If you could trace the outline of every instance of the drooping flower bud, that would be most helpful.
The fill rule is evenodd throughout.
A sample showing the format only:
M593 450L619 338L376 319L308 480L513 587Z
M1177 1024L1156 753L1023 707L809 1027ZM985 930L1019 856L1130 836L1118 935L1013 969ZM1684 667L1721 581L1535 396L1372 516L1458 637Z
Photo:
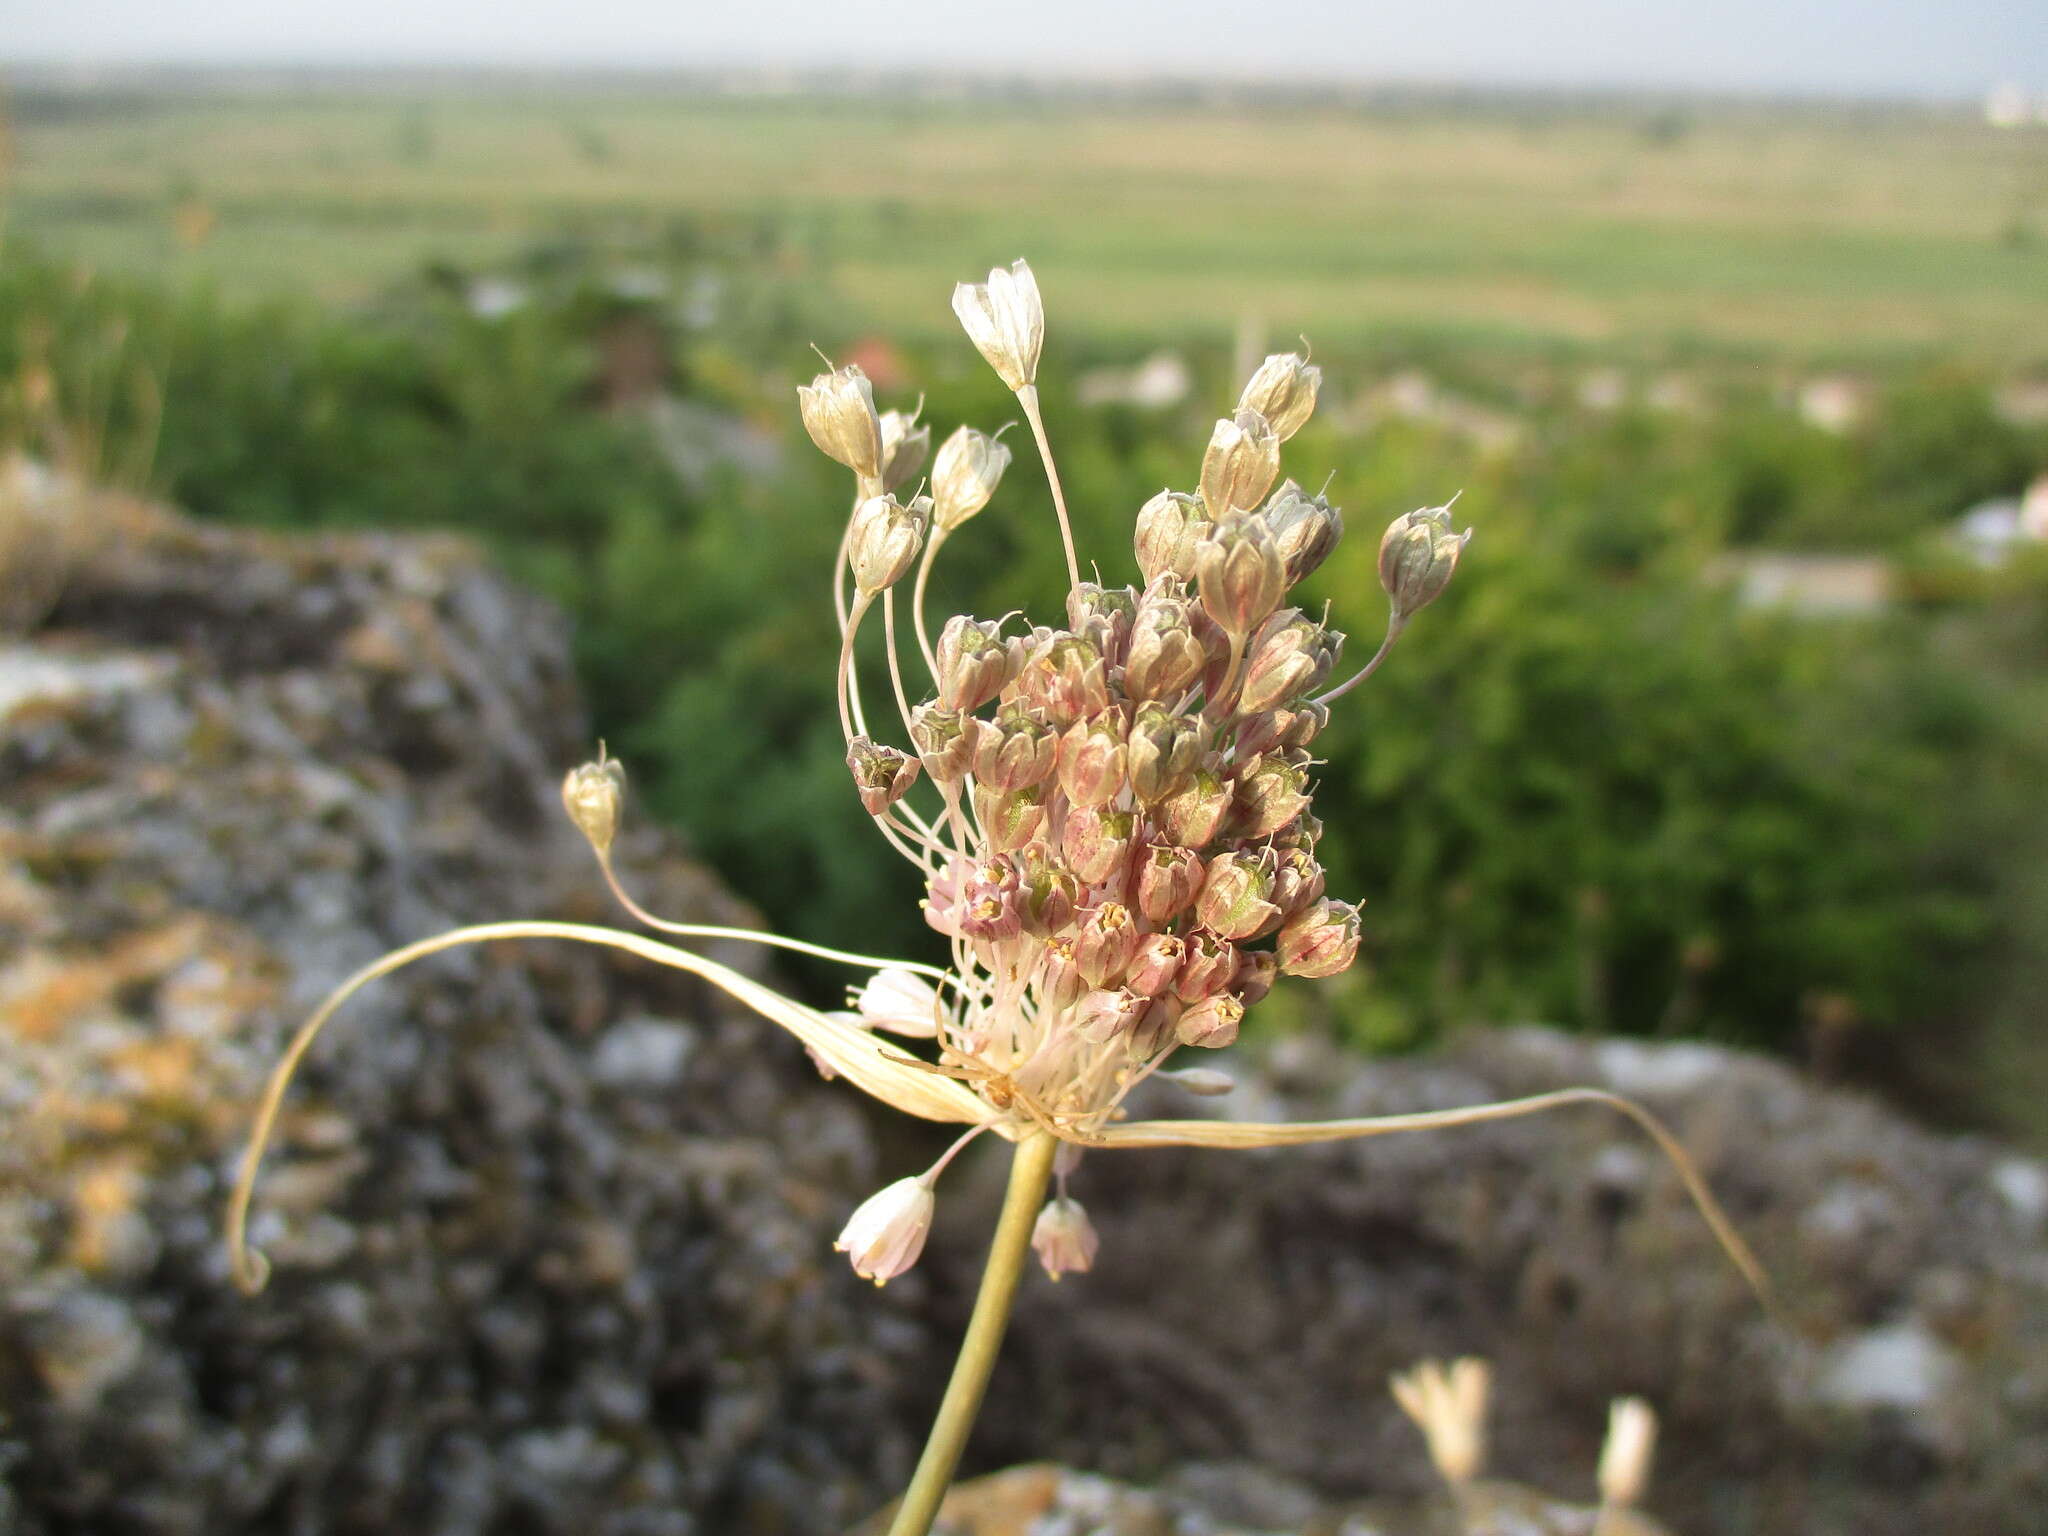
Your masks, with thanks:
M1148 846L1139 862L1136 889L1138 907L1148 921L1162 924L1174 920L1190 906L1203 883L1204 867L1198 856L1187 848L1155 843Z
M1238 403L1240 411L1255 411L1267 419L1279 441L1291 439L1314 411L1322 371L1297 354L1269 355L1249 380Z
M1193 604L1156 586L1148 590L1136 610L1125 667L1124 688L1131 699L1173 701L1199 678L1208 660L1206 645L1193 626Z
M1215 839L1232 806L1233 786L1209 769L1198 769L1186 787L1163 802L1159 813L1162 830L1178 845L1199 851Z
M940 1005L936 990L926 979L902 967L890 966L879 971L852 996L855 1012L866 1025L917 1038L933 1038L937 1034Z
M809 386L799 386L800 413L807 430L818 448L865 480L879 479L883 463L880 421L874 404L871 385L860 368L849 365L815 377Z
M1067 610L1071 631L1094 643L1107 663L1118 665L1124 661L1136 604L1136 594L1129 588L1105 588L1093 582L1082 582L1068 593Z
M1264 999L1270 992L1280 972L1278 959L1272 951L1243 951L1229 990L1248 1009Z
M1149 805L1174 795L1189 784L1202 757L1204 741L1198 721L1186 715L1174 713L1156 702L1141 705L1129 733L1128 769L1131 788L1139 802Z
M1034 1224L1031 1244L1049 1278L1056 1283L1064 1273L1086 1273L1091 1269L1099 1248L1099 1238L1081 1204L1063 1195L1047 1202Z
M1122 987L1088 991L1072 1008L1072 1021L1077 1033L1091 1042L1102 1043L1129 1032L1146 1010L1148 1001Z
M1044 314L1040 295L1028 264L1020 258L1008 270L993 268L985 284L957 284L952 299L953 308L974 345L1013 392L1024 389L1034 383L1043 338Z
M834 1243L837 1250L848 1254L855 1272L880 1286L913 1266L923 1250L935 1209L935 1195L921 1178L913 1177L897 1181L873 1195L856 1209Z
M1003 792L978 784L975 796L976 813L992 848L999 852L1013 852L1029 844L1044 825L1045 813L1043 788L1036 784Z
M929 525L932 504L928 497L919 496L906 506L889 493L864 500L853 515L848 542L848 559L856 587L870 597L900 581L914 567Z
M975 760L975 773L983 787L1004 792L1042 783L1054 773L1059 737L1054 730L1030 711L1018 705L1004 705L992 722L984 722Z
M1237 703L1242 713L1256 714L1290 703L1326 681L1340 654L1344 637L1307 618L1297 609L1285 609L1269 616L1248 644L1246 672Z
M1246 1006L1231 992L1222 992L1187 1006L1177 1019L1176 1032L1183 1045L1205 1048L1222 1048L1235 1042Z
M1280 439L1267 419L1255 410L1240 409L1233 418L1218 421L1203 459L1200 484L1202 498L1212 518L1221 519L1230 513L1258 507L1269 492L1280 467Z
M955 785L972 771L985 723L961 708L949 708L930 702L914 711L910 723L910 734L918 750L925 771L936 784Z
M1020 881L1021 912L1025 930L1041 938L1065 931L1071 924L1079 904L1079 881L1072 871L1041 853L1032 857L1032 850L1026 850Z
M1170 490L1162 490L1145 503L1138 514L1134 544L1137 561L1148 583L1154 582L1165 573L1187 580L1193 580L1195 549L1211 522L1210 516L1198 497Z
M1378 559L1379 576L1392 604L1394 621L1401 623L1439 596L1454 575L1458 560L1472 530L1454 534L1450 529L1450 504L1403 514L1390 525L1382 539Z
M1320 496L1309 497L1296 483L1289 479L1269 501L1261 513L1283 562L1287 583L1292 587L1319 567L1335 549L1343 533L1342 513Z
M1124 717L1120 708L1106 710L1091 719L1077 721L1060 737L1058 745L1058 774L1061 787L1076 806L1093 807L1108 804L1124 786L1130 757Z
M1291 919L1323 896L1325 889L1325 873L1310 851L1303 848L1291 848L1279 854L1274 886L1269 898L1281 909L1284 919Z
M1311 804L1305 767L1281 754L1271 752L1239 772L1229 818L1224 827L1225 836L1246 839L1264 838L1280 831Z
M1278 934L1278 956L1281 967L1287 974L1307 978L1323 978L1343 972L1353 963L1360 945L1362 931L1358 908L1347 903L1321 899L1289 918Z
M1061 853L1080 882L1092 885L1107 880L1122 864L1129 854L1135 830L1135 817L1132 812L1083 807L1069 811L1061 836Z
M1194 1003L1227 990L1234 980L1240 963L1240 954L1236 946L1208 932L1198 930L1187 937L1187 954L1173 987L1174 995L1185 1002Z
M1267 898L1273 884L1275 860L1270 853L1239 852L1220 855L1209 863L1204 885L1196 903L1196 915L1202 925L1224 939L1241 940L1259 936L1279 921L1279 909Z
M869 814L879 816L907 793L918 775L919 761L896 748L878 744L863 735L849 742L846 758L862 804Z
M616 834L623 799L624 769L617 761L609 758L601 749L598 759L574 768L565 777L562 788L562 799L567 815L600 856L607 854Z
M879 417L881 448L881 480L884 491L893 491L908 481L922 468L930 450L930 426L917 422L916 413L889 411Z
M1015 656L1002 637L1000 622L977 620L963 614L947 619L933 652L940 704L950 709L975 710L996 696L1011 674Z
M983 509L992 497L1013 456L1007 444L963 424L941 444L934 462L931 488L936 526L950 533Z
M1075 961L1091 986L1102 987L1121 980L1136 950L1139 934L1127 908L1116 902L1107 902L1083 912L1075 940Z
M1152 933L1141 939L1128 966L1125 985L1133 992L1148 999L1166 992L1178 974L1186 953L1186 943L1180 936L1168 933Z
M1253 516L1241 515L1217 522L1196 551L1196 572L1201 605L1213 620L1231 635L1247 635L1276 608L1285 592L1285 570L1266 527Z

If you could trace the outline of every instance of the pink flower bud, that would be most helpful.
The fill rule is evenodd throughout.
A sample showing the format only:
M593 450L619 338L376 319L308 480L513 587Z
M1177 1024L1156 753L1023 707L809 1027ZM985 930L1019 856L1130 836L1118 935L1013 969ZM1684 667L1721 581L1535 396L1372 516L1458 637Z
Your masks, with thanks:
M1024 707L1015 704L1003 706L992 723L984 721L975 757L975 772L981 786L993 790L1008 791L1042 783L1053 775L1057 759L1058 735L1050 726Z
M1203 754L1204 742L1199 722L1186 715L1173 713L1158 703L1142 704L1129 733L1128 774L1134 796L1147 806L1176 794L1190 782Z
M1258 412L1269 421L1276 436L1283 442L1293 436L1313 413L1322 371L1297 354L1279 354L1268 356L1247 383L1239 402L1239 409Z
M1201 604L1210 617L1229 634L1248 635L1277 607L1285 591L1284 566L1265 526L1253 515L1241 514L1217 522L1196 552L1196 570Z
M1110 697L1107 666L1098 647L1091 641L1068 633L1056 635L1027 661L1017 679L1018 698L1061 730L1078 720L1090 718L1109 707Z
M1087 1041L1102 1043L1129 1033L1147 1008L1147 1001L1124 989L1100 989L1086 993L1073 1008L1072 1019L1075 1029Z
M1020 880L1021 915L1025 931L1039 937L1047 937L1065 931L1072 922L1078 906L1079 882L1073 873L1040 852L1034 857L1034 850L1025 850Z
M1070 939L1056 938L1048 941L1039 959L1033 979L1041 1007L1054 1011L1073 1007L1087 991L1087 985L1074 961L1074 947Z
M1217 422L1203 460L1200 487L1204 503L1213 519L1260 506L1279 471L1280 439L1264 416L1255 410L1240 410L1231 418Z
M872 815L880 815L904 795L915 781L919 770L918 760L895 748L879 745L863 735L849 742L846 759L863 806Z
M1075 960L1084 978L1094 987L1107 986L1123 977L1133 957L1140 936L1127 908L1116 902L1106 902L1083 912L1075 941Z
M847 1253L856 1273L881 1285L912 1267L923 1251L935 1208L935 1195L921 1178L912 1177L892 1183L861 1204L852 1215L835 1242L836 1250Z
M1124 677L1125 692L1133 699L1173 702L1199 679L1208 659L1206 643L1194 627L1194 606L1184 597L1169 594L1155 585L1139 603L1134 619Z
M1127 1036L1127 1049L1132 1060L1140 1062L1150 1059L1172 1039L1185 1007L1176 997L1166 995L1151 999Z
M1228 989L1234 979L1240 963L1240 953L1236 946L1210 933L1198 931L1187 937L1187 954L1181 970L1174 982L1174 995L1185 1002L1197 1002Z
M1146 848L1139 862L1136 893L1139 908L1148 921L1162 924L1174 920L1190 906L1203 884L1204 867L1198 856L1188 849L1166 844L1152 844Z
M1344 902L1321 900L1296 915L1281 928L1278 943L1279 965L1290 975L1319 979L1340 973L1353 963L1361 942L1362 930L1357 908Z
M1148 583L1167 573L1188 581L1193 578L1195 550L1211 519L1198 497L1164 489L1145 503L1138 514L1134 547L1138 563Z
M1069 726L1058 742L1057 760L1060 786L1076 806L1099 807L1112 800L1124 786L1129 760L1124 718L1119 710L1112 709Z
M1165 993L1178 974L1186 954L1186 943L1181 937L1167 933L1154 933L1141 938L1127 971L1126 986L1133 992L1148 999Z
M938 703L947 708L973 711L996 696L1012 674L1013 655L1000 634L1000 624L960 615L947 620L933 652L939 693Z
M1046 1203L1034 1225L1031 1244L1049 1278L1056 1282L1066 1273L1085 1273L1091 1269L1099 1248L1099 1238L1080 1203L1063 1195Z
M1229 990L1247 1009L1263 1000L1270 992L1279 972L1278 960L1271 951L1244 951L1240 956L1239 965Z
M1237 706L1244 713L1259 713L1290 703L1326 681L1341 651L1342 638L1293 609L1274 613L1261 625L1247 649L1248 662Z
M1084 582L1070 591L1066 602L1071 632L1090 640L1110 665L1121 665L1126 654L1137 596L1129 587L1106 589L1095 583Z
M1045 810L1042 786L1033 785L1005 792L978 785L975 794L976 814L994 851L1006 853L1022 849L1034 839L1044 824Z
M1118 870L1129 853L1135 829L1135 818L1132 813L1094 808L1078 808L1068 813L1061 841L1061 851L1068 865L1082 883L1092 885L1105 881Z
M1236 1041L1245 1006L1234 994L1223 992L1190 1005L1181 1013L1176 1026L1176 1033L1183 1044L1204 1048L1222 1048Z
M1162 830L1178 845L1199 851L1215 839L1232 805L1233 787L1212 771L1203 769L1194 774L1188 785L1163 803L1158 813Z
M924 769L934 782L943 785L957 784L972 771L985 723L965 710L928 703L914 711L910 724L910 734L919 752Z
M1280 754L1268 754L1249 766L1237 778L1230 817L1223 828L1227 837L1250 839L1265 838L1289 824L1310 805L1305 768Z
M1325 888L1325 874L1311 852L1303 848L1292 848L1279 854L1274 886L1269 897L1280 909L1284 919L1291 919L1323 896Z
M1238 940L1256 937L1278 923L1280 911L1267 897L1273 884L1275 861L1270 852L1263 855L1240 852L1221 855L1210 862L1202 891L1196 901L1196 915L1201 924L1222 938Z

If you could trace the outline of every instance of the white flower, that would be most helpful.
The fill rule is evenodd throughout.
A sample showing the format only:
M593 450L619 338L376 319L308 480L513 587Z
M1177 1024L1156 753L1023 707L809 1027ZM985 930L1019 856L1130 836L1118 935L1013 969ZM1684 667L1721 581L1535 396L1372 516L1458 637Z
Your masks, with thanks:
M1082 1205L1064 1195L1047 1202L1035 1222L1031 1243L1048 1276L1055 1281L1068 1272L1085 1273L1091 1269L1099 1247L1099 1238Z
M1044 333L1044 311L1035 280L1027 263L1020 259L1008 270L992 269L986 284L956 284L952 305L971 340L1011 390L1022 390L1034 384Z
M1599 1463L1598 1482L1604 1504L1619 1508L1638 1504L1648 1484L1657 1431L1657 1419L1654 1410L1642 1398L1630 1397L1616 1400L1611 1404L1608 1432Z
M1407 1373L1393 1376L1389 1385L1400 1407L1424 1432L1432 1461L1445 1481L1455 1487L1468 1482L1479 1473L1484 1461L1486 1407L1490 1384L1490 1368L1484 1360L1468 1357L1454 1361L1448 1368L1434 1360L1424 1360Z
M878 971L853 999L858 1016L867 1025L907 1036L934 1038L938 1031L939 1001L936 989L923 978L903 968L891 966Z
M837 1250L848 1253L856 1273L881 1285L913 1266L923 1250L935 1208L933 1190L919 1177L910 1177L898 1181L877 1192L855 1210L834 1244Z

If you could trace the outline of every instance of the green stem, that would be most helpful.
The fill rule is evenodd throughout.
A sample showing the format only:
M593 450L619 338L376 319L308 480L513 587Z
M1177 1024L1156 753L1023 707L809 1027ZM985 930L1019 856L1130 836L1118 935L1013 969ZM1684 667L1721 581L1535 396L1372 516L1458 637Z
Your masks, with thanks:
M1058 1144L1051 1136L1035 1132L1022 1136L1016 1144L1007 1192L972 1313L948 1387L915 1472L886 1536L928 1536L976 1418L1007 1324Z

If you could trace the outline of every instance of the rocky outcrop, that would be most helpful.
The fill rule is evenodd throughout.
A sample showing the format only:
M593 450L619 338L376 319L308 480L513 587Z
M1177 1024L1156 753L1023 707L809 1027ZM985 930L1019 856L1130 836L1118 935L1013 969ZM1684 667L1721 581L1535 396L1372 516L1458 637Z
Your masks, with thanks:
M879 1181L870 1135L848 1094L818 1082L796 1045L696 988L557 944L470 950L422 964L371 990L338 1021L294 1091L258 1204L257 1237L277 1264L271 1289L250 1301L231 1290L220 1241L223 1198L261 1083L289 1028L332 983L385 949L456 923L516 916L607 917L586 850L560 817L558 774L588 750L559 616L502 582L460 544L378 538L282 540L191 526L144 507L100 499L89 508L92 536L33 636L0 646L0 1375L0 1531L40 1533L575 1532L580 1536L844 1530L903 1476L919 1432L897 1389L929 1351L903 1300L859 1286L829 1245L848 1208ZM646 838L622 849L650 900L678 917L746 922L713 881Z

